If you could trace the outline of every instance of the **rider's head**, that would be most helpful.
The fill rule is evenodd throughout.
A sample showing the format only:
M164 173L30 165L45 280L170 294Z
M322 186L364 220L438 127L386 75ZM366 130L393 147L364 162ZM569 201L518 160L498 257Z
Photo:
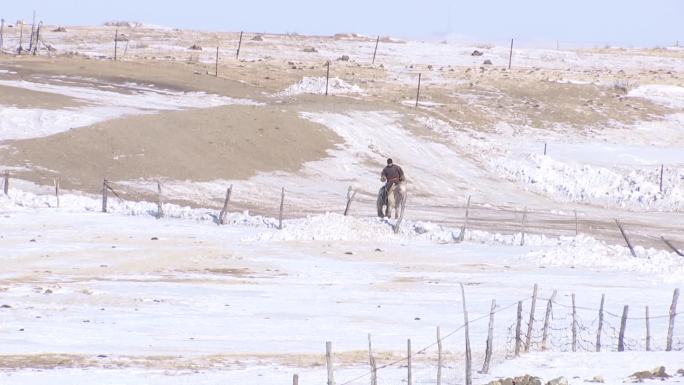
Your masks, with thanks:
M388 158L387 161L387 165L391 165L393 164L393 160L390 158Z

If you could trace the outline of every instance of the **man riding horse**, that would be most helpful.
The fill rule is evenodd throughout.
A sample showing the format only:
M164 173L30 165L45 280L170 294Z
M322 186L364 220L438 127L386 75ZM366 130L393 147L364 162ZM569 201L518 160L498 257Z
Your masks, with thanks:
M394 185L405 181L404 173L401 167L393 163L393 161L390 157L387 161L387 166L383 168L381 175L381 181L386 182L385 186L381 190L381 198L384 205L388 205L388 201L389 193ZM378 213L380 216L380 209L378 209Z

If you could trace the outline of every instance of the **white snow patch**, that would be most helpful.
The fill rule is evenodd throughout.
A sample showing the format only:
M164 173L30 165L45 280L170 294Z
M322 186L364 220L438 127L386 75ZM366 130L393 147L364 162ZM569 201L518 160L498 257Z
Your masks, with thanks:
M325 94L326 88L326 79L323 77L305 77L300 81L291 85L283 91L277 94L279 96L290 96L302 94ZM363 89L355 85L350 84L341 79L335 77L329 79L328 86L328 94L335 94L363 93Z
M627 95L631 97L636 97L645 98L663 105L674 108L684 108L684 87L669 85L643 85L631 90Z

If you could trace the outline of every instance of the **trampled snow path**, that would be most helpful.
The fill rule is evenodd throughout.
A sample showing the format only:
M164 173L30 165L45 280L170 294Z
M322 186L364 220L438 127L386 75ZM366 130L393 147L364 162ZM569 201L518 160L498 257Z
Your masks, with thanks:
M83 107L64 108L60 109L20 108L0 105L0 140L32 138L46 136L69 130L128 115L150 114L158 111L194 108L205 108L232 104L255 105L259 103L246 99L238 99L201 92L178 92L130 83L123 84L111 83L107 86L115 90L113 91L92 87L69 85L61 85L13 80L0 80L0 85L67 96L86 103Z

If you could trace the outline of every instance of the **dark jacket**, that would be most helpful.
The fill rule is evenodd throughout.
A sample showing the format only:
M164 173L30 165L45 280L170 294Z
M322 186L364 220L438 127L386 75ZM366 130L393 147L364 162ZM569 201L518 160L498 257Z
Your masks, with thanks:
M403 171L399 165L392 164L385 167L382 171L381 176L381 180L384 179L387 181L386 186L390 188L393 183L397 183L405 180Z

